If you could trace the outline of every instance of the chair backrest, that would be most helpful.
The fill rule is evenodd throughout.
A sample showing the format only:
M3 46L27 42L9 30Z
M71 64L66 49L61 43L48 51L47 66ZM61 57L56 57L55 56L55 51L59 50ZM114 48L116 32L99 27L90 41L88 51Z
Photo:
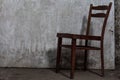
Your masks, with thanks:
M87 28L86 35L89 35L90 29L91 18L104 18L104 21L102 26L101 37L104 38L104 35L107 22L108 17L111 9L112 3L111 1L109 4L110 5L105 5L93 6L93 4L90 5L90 8L88 18ZM93 10L98 11L98 13L93 13ZM99 11L106 11L106 13L102 12Z

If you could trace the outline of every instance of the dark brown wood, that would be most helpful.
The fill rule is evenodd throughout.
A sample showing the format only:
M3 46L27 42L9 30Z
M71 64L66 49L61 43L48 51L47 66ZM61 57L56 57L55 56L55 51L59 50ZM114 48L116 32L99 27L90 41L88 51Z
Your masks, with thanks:
M60 65L61 59L61 48L63 47L71 49L71 69L70 78L72 79L74 78L75 64L76 53L76 49L83 50L85 50L84 63L84 69L87 70L88 61L87 57L88 59L88 50L100 50L101 66L101 75L104 76L104 52L103 54L104 50L104 45L103 47L104 39L104 35L107 22L110 11L112 5L111 1L108 7L107 5L94 6L91 4L90 6L87 25L86 35L73 34L67 33L57 33L58 41L57 55L56 68L56 72L59 72ZM98 36L89 35L90 27L91 19L92 17L103 18L104 18L103 26L102 27L101 34L102 35ZM93 40L100 41L100 47L92 46L91 44L89 47L88 42L88 40ZM62 38L68 38L72 40L71 44L70 45L66 44L62 44ZM77 39L81 40L85 40L85 45L76 45L76 41ZM92 10L106 10L106 13L92 13Z
M61 37L68 38L73 38L73 34L65 33L57 33L57 37Z
M88 36L90 31L90 26L91 18L92 8L93 4L91 4L90 7L89 12L87 25L86 36ZM87 42L87 41L86 40L86 42Z
M92 17L104 18L105 18L106 14L104 13L97 13L95 14L91 14Z
M90 6L88 18L87 27L86 35L84 36L88 36L90 31L89 32L90 28L90 24L92 11L93 4L90 5ZM84 63L84 70L87 70L87 67L88 63L87 65L88 60L87 62L88 58L88 51L86 48L85 50ZM88 44L88 39L85 39L85 47L87 48ZM94 39L96 39L95 37Z
M107 22L110 11L112 4L111 2L109 5L109 8L108 8L106 16L103 24L103 28L101 33L102 41L104 39L104 35Z
M84 61L84 70L86 71L88 67L87 64L88 66L88 50L85 50Z
M101 41L101 76L104 76L104 54L103 51L104 53L103 48L103 41Z
M86 35L88 36L84 35L73 34L63 33L59 33L58 32L57 37L60 37L69 38L74 39L72 38L76 39L80 39L93 40L101 40L101 36L94 36Z
M102 5L100 6L93 6L92 9L95 10L107 10L109 7L106 5Z
M82 49L89 50L101 50L101 48L92 46L82 46L76 45L76 49L84 50ZM71 45L61 45L61 47L70 48L73 46Z
M78 39L91 40L101 40L101 36L96 36L84 35L74 35L73 37L74 39Z
M58 44L57 51L57 55L56 68L56 73L58 73L60 69L61 56L61 48L62 42L62 38L58 38Z
M72 39L72 43L71 52L71 71L70 78L73 79L74 77L75 64L76 52L76 39Z

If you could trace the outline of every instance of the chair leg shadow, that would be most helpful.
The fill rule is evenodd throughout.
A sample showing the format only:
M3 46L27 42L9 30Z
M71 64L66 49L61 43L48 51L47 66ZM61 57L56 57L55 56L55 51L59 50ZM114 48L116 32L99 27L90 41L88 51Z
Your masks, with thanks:
M100 70L92 70L88 69L88 71L92 73L101 77L105 77L98 71Z

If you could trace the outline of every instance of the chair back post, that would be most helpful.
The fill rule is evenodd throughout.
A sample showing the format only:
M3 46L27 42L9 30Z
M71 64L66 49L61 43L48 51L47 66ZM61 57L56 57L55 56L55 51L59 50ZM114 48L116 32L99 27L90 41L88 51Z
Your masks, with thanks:
M106 15L103 25L101 36L102 36L102 41L104 38L105 30L108 18L111 8L112 4L112 2L110 2Z
M91 19L92 8L93 4L90 5L90 6L88 18L87 27L86 35L89 35L89 32Z
M91 19L92 8L93 4L90 4L89 14L88 17L87 28L86 35L89 35L89 32ZM85 46L89 45L88 44L88 40L85 40Z

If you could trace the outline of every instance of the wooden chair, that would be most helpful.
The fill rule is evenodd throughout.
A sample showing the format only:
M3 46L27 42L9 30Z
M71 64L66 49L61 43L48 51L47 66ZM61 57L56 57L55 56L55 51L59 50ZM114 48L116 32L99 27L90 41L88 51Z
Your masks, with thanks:
M88 19L87 26L86 35L73 34L65 33L57 33L58 41L57 50L57 54L56 69L57 74L60 70L61 56L61 51L62 47L69 48L71 49L71 69L70 78L73 79L74 77L75 65L76 53L76 49L85 50L84 66L84 69L87 70L87 64L88 50L100 50L101 52L100 51L101 57L100 55L101 59L101 75L104 76L104 55L103 51L104 53L103 45L104 41L104 37L106 25L110 11L112 4L110 1L109 5L105 5L93 6L93 4L90 5L90 7ZM102 35L98 36L89 35L90 28L91 18L103 18L104 20L101 32L101 34ZM100 41L100 47L88 46L88 40L91 40ZM62 39L64 38L68 38L72 40L71 43L71 45L66 45L62 44ZM84 46L78 45L76 45L76 41L77 39L84 40L85 40L85 44ZM99 13L94 13L92 12L93 10L98 11L100 12ZM102 14L100 11L102 10L107 12L106 13L102 12Z

